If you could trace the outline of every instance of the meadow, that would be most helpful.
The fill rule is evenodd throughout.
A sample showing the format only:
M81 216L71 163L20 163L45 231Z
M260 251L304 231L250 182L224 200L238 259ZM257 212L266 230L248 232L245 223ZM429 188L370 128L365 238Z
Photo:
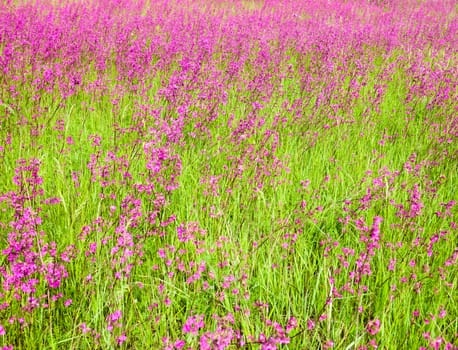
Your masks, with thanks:
M0 3L0 348L5 349L412 349L458 349L458 229L458 34L457 1L359 0L187 0L5 1Z

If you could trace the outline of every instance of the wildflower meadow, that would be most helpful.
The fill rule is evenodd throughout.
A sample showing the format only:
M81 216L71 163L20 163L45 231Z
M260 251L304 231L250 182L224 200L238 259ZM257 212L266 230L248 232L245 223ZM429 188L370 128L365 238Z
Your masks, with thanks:
M61 0L5 0L0 2L0 349L203 349L458 349L458 21L456 0Z

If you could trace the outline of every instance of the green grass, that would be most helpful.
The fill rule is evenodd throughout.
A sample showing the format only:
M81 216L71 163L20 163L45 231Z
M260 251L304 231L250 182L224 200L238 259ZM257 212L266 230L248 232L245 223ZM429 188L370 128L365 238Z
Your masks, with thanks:
M144 115L145 124L139 129L122 133L114 127L129 128L140 103L150 101L157 109L167 104L156 97L160 80L152 82L153 87L144 97L126 93L114 108L108 95L92 101L90 95L81 92L68 98L61 107L55 94L43 95L38 103L25 98L14 112L6 112L9 102L3 103L0 138L3 142L11 135L12 142L4 148L0 162L0 194L15 190L12 182L16 160L36 158L41 162L39 175L43 177L44 198L57 196L62 202L56 205L30 204L40 208L46 242L56 241L60 252L73 243L78 253L67 266L68 276L58 290L47 290L43 281L38 285L49 300L47 293L62 292L63 298L31 313L21 312L21 302L11 300L12 306L1 312L2 323L15 315L24 315L29 325L23 330L16 324L8 328L8 335L0 339L0 345L14 343L17 348L81 349L115 348L117 336L125 332L128 339L120 348L160 348L163 338L184 339L191 348L198 347L198 337L182 334L183 324L191 314L205 314L206 330L214 330L217 324L211 315L234 315L233 329L241 332L249 349L258 347L246 336L273 335L262 317L284 324L294 315L300 324L290 335L289 349L322 348L327 340L334 340L337 349L352 349L368 343L371 337L364 329L370 320L381 319L381 330L375 337L380 348L404 349L427 345L421 334L428 332L452 342L458 331L456 300L456 263L443 267L456 249L456 229L449 224L456 219L456 205L448 217L437 217L435 211L443 210L441 203L456 199L457 164L442 153L456 154L456 141L444 146L430 137L434 134L425 120L440 114L452 119L453 110L427 111L421 100L406 104L408 80L401 67L390 76L379 110L371 109L375 85L380 83L380 76L375 72L364 77L366 85L356 102L337 94L333 97L343 105L340 118L353 121L327 129L329 106L322 106L317 110L310 104L304 106L301 116L278 106L307 96L299 87L300 76L296 75L282 82L287 94L275 93L261 111L253 112L249 93L229 90L227 103L219 107L217 118L207 123L208 134L191 135L195 128L192 118L186 120L182 142L166 144L163 137L156 147L165 147L180 158L182 165L178 188L173 191L159 190L154 194L138 193L131 185L146 182L144 144L155 139L148 129L156 127L152 115ZM123 214L129 216L128 209L120 209L121 202L130 194L141 201L142 218L129 227L144 256L135 255L130 259L134 266L130 277L119 280L113 276L111 249L117 244L112 238ZM366 250L354 221L362 218L370 228L375 216L383 216L381 245L370 258L372 274L362 276L361 283L352 282L339 258L343 247L354 249L356 255L347 257L349 269L354 269L358 255ZM398 218L394 204L409 206L409 191L418 185L424 207L420 215L412 218ZM93 182L87 165L92 155L99 155L98 166L106 166L112 185L104 187L99 180ZM206 235L195 234L200 243L178 241L176 231L179 224L195 222ZM6 249L7 226L15 214L5 201L0 203L1 248ZM232 134L239 121L262 119L264 124L255 127L240 141ZM133 176L125 182L115 163L105 159L110 151L129 160L125 169ZM118 309L123 311L122 326L111 334L107 329L107 315ZM195 270L189 262L206 263L200 280L189 285L186 281ZM163 194L165 203L158 209L156 222L150 224L145 216L156 207L151 203ZM447 232L435 245L433 257L427 256L425 247L432 235ZM331 276L337 289L348 283L356 292L332 297ZM403 166L414 152L417 156L415 165L425 162L417 172L407 172ZM164 112L158 119L168 122L177 117L175 106L170 106L171 116ZM374 197L365 209L360 202L369 187ZM92 147L88 138L95 133L101 137L101 147ZM86 224L94 227L85 241L78 237ZM84 321L97 334L83 334L79 327ZM209 182L210 175L218 179L214 187L219 195L213 197ZM48 108L36 121L29 119L38 108ZM166 249L169 265L158 257L158 249ZM98 243L94 255L85 255L91 242ZM64 131L54 130L57 120L64 120ZM80 187L74 187L72 172L78 172ZM266 310L252 305L259 300L270 305ZM158 222L166 220L176 214L176 220L162 227ZM398 262L393 272L386 269L394 257ZM377 61L377 69L384 70L390 62ZM377 189L373 182L379 176L385 187ZM448 311L443 319L437 316L440 306ZM437 315L428 325L422 321L431 314ZM233 276L230 288L224 289L223 282ZM316 322L315 329L307 330L307 320ZM346 225L338 221L348 215L352 217ZM419 309L421 317L415 321L411 314ZM37 125L41 128L38 136L30 136ZM74 300L70 307L62 306L65 299ZM68 136L74 137L74 145L65 144ZM348 80L341 83L342 91L348 89ZM406 110L416 117L406 121ZM311 183L306 189L300 184L307 179ZM286 120L282 123L274 121L277 115ZM420 292L415 292L417 282L422 282ZM102 217L103 226L92 223ZM192 272L180 271L179 263ZM169 306L163 302L167 296L172 300ZM266 130L272 130L274 136L266 137ZM29 122L17 125L25 117ZM232 114L232 128L227 125ZM413 258L417 265L408 266ZM224 290L226 298L218 298Z

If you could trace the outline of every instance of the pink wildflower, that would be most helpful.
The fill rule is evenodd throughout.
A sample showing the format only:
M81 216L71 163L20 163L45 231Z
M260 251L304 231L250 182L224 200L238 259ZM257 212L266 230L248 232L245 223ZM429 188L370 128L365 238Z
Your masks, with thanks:
M204 315L195 315L197 316L192 316L188 318L183 326L182 331L186 334L188 333L193 335L197 335L199 329L204 328L205 325L203 319L204 321Z
M378 319L373 320L369 321L366 327L366 330L369 334L374 335L378 333L380 329L380 320Z

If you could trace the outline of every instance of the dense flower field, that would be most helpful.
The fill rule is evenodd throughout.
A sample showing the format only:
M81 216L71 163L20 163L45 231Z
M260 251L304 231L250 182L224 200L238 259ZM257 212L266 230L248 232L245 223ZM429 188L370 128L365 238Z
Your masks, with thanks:
M0 346L6 349L370 349L458 349L458 236L458 78L458 23L456 0L293 0L33 1L9 0L0 3Z

